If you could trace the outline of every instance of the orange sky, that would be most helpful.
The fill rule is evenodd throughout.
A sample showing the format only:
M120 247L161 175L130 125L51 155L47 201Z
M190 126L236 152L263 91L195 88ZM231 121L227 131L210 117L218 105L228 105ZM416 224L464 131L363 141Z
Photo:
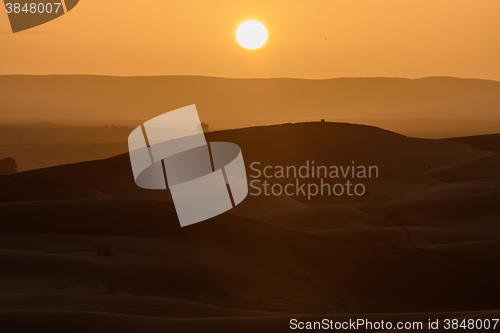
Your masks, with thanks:
M249 1L227 0L138 1L126 0L82 0L75 9L59 19L28 31L16 34L11 34L6 13L0 13L0 74L77 74L136 75L204 75L230 77L282 77L313 78L389 76L393 77L458 76L500 80L500 0L255 0ZM269 39L264 47L255 51L244 50L235 40L235 31L240 23L250 19L260 20L269 30Z

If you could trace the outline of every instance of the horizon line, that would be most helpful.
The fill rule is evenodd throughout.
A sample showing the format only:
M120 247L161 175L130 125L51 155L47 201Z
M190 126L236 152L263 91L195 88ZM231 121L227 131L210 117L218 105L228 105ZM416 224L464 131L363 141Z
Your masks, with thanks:
M407 77L389 76L356 76L350 77L346 76L326 78L309 78L287 77L251 77L245 78L202 75L186 75L182 74L178 75L118 75L96 74L0 74L0 77L17 76L48 77L97 77L120 78L165 78L169 77L172 78L176 77L183 78L209 78L216 79L239 80L293 80L316 81L323 81L345 79L387 79L410 80L437 79L475 80L500 82L500 80L471 77L464 77L440 75L435 75L411 78Z

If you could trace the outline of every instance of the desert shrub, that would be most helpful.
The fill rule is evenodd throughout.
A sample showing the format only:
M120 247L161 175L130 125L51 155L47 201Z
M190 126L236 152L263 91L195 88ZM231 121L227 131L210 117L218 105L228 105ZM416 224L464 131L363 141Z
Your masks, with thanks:
M15 159L11 157L6 157L8 158L0 159L0 175L7 175L15 173L19 172L18 171L17 169L18 167L17 163Z

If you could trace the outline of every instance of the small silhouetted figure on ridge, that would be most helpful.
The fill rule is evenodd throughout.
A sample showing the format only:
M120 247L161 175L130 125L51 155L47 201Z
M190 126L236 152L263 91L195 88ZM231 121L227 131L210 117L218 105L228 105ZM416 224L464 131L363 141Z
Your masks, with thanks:
M321 122L324 123L325 121L325 119L321 119Z

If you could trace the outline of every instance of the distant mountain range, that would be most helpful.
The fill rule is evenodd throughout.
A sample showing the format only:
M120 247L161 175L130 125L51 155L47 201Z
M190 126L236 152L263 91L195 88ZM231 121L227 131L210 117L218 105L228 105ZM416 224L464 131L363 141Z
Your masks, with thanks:
M209 123L212 129L236 128L258 125L318 120L341 121L374 125L409 135L428 137L441 137L460 136L500 132L500 82L488 80L433 77L418 79L390 78L343 78L320 80L292 79L234 79L192 76L126 77L87 76L78 75L64 76L31 76L9 75L0 77L0 120L19 118L53 122L100 121L104 124L112 121L118 125L131 125L183 106L196 104L202 121Z

